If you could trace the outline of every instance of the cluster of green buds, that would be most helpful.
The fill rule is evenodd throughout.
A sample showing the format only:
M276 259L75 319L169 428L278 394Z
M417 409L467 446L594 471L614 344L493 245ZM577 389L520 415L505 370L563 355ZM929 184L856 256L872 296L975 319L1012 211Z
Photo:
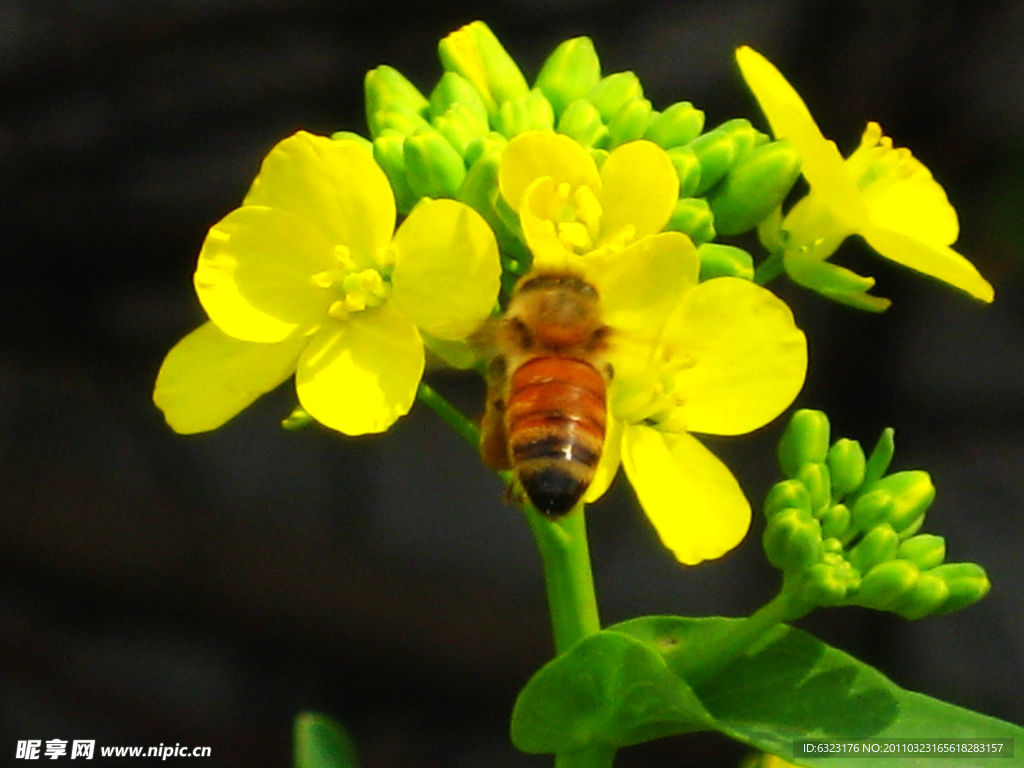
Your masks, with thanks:
M704 132L704 113L685 100L658 111L645 96L639 78L629 70L602 76L598 55L587 36L565 40L549 55L531 87L518 66L486 24L477 20L443 39L438 46L444 73L427 96L394 68L382 65L368 72L365 83L367 116L375 157L394 186L399 212L406 213L422 197L451 197L471 205L482 214L497 234L507 271L523 271L529 262L516 217L501 198L496 180L500 158L508 139L529 130L548 130L566 134L588 149L599 166L612 148L637 139L651 140L667 151L680 179L679 201L667 228L686 233L701 249L704 278L726 275L753 278L752 257L740 248L710 242L718 235L734 235L751 230L776 211L800 172L800 157L787 141L773 141L744 119L733 119Z
M762 541L769 561L784 573L783 592L789 599L796 617L818 606L854 605L894 612L910 620L954 611L980 600L991 587L984 569L974 563L945 563L945 540L940 536L918 533L936 493L928 472L916 470L886 474L894 453L893 430L886 429L867 458L859 442L843 438L831 443L828 417L818 410L797 410L779 442L779 462L786 479L772 486L764 506L767 522Z

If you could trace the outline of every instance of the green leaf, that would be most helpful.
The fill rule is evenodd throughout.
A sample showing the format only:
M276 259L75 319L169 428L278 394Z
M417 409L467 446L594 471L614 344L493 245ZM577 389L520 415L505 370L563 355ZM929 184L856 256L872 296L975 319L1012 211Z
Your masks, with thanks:
M1024 728L901 688L872 667L796 629L780 624L695 688L697 695L713 719L709 727L764 751L792 760L794 739L866 739L1005 738L1024 739ZM727 638L741 628L746 620L717 618L644 617L616 625L610 631L628 633L662 656L668 668L682 679L700 679L698 666L721 656L717 649L730 647ZM963 765L963 759L949 758L872 755L871 768L911 768L915 766ZM829 756L825 758L803 757L793 761L800 765L827 768L863 768L863 757Z
M294 768L357 768L358 764L354 746L347 732L333 719L320 713L304 712L297 716L294 725Z
M711 719L688 685L668 668L664 659L657 649L621 632L603 631L585 639L543 667L528 683L517 700L512 717L511 736L516 747L527 753L566 753L596 746L617 747L640 743L668 735L712 728Z

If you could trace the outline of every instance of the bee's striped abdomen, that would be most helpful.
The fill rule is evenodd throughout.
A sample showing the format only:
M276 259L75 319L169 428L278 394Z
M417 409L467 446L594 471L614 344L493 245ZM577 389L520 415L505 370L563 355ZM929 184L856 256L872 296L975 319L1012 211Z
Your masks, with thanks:
M548 515L559 515L568 512L580 499L593 478L601 453L605 431L606 413L605 380L595 367L586 361L571 357L544 356L531 359L521 365L510 377L505 415L510 461L517 472L521 484L536 507Z

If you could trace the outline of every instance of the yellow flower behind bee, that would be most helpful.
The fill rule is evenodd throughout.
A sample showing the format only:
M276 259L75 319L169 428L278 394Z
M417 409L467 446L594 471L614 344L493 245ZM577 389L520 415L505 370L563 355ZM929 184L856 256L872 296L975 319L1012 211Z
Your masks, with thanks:
M668 154L650 141L636 141L619 146L608 155L600 169L586 149L568 136L544 131L530 131L515 137L504 151L499 171L499 185L502 196L519 215L524 237L533 255L535 268L563 268L579 265L581 257L592 257L606 251L618 251L645 236L660 232L669 220L677 201L679 185L678 178Z
M424 366L423 332L444 341L466 338L489 314L497 297L500 267L496 241L483 219L469 207L451 200L423 200L395 231L395 199L386 177L363 145L299 132L272 148L242 205L212 227L201 249L194 281L197 294L211 321L182 339L168 354L157 378L153 399L175 431L191 433L215 429L295 372L298 399L307 412L326 426L351 435L383 431L411 408Z
M799 94L768 60L746 45L735 52L743 76L765 114L776 138L789 140L802 156L802 171L812 191L794 206L783 221L785 269L795 281L829 294L820 266L848 235L859 235L882 256L954 286L983 301L992 302L995 291L968 260L950 247L958 237L957 216L944 191L926 167L905 148L896 148L877 123L869 123L857 150L844 160L835 144L824 137ZM840 291L833 297L871 310L885 309L889 301L861 293ZM865 291L874 281L847 273L851 285L859 278Z
M543 131L514 137L505 151L499 173L500 192L517 213L536 268L568 271L581 275L600 296L602 320L609 328L607 357L614 372L608 391L609 415L601 460L584 500L593 502L607 490L621 462L641 504L663 542L684 565L719 557L742 541L750 525L751 507L732 472L691 433L738 435L760 428L786 409L801 389L806 371L806 343L787 306L771 292L747 280L725 277L699 283L700 259L692 240L679 232L661 232L675 207L679 182L668 156L657 145L642 141L625 144L610 153L599 170L586 150L568 137Z

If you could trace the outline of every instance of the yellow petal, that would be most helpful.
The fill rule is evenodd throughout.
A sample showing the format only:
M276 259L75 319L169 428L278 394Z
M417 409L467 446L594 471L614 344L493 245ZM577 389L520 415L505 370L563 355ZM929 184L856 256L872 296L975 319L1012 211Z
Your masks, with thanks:
M513 210L518 211L524 194L529 186L538 178L550 176L556 185L567 181L571 187L589 186L597 190L602 185L596 165L587 150L568 136L544 131L529 131L518 135L510 141L503 154L499 172L499 187L504 198Z
M593 478L583 498L586 503L591 503L603 496L610 486L614 479L621 461L621 444L624 424L622 420L614 418L608 413L605 438L600 459Z
M331 245L320 230L293 214L261 206L245 206L230 213L210 230L200 252L194 283L200 301L211 319L227 334L244 341L276 343L293 336L309 334L320 323L332 298L330 291L313 283L312 276L336 264Z
M604 252L585 258L587 278L596 289L601 301L602 319L616 335L635 341L645 340L651 342L656 339L683 294L697 285L700 263L696 247L685 234L674 232L666 232L645 237L617 253Z
M934 180L924 166L920 166L923 173L903 181L885 185L883 190L877 194L865 194L869 218L874 226L901 233L918 240L940 246L948 246L955 242L959 233L958 217L942 186Z
M877 227L870 227L862 232L869 245L886 258L952 285L985 302L991 302L994 298L994 288L967 259L949 247L926 243L902 233Z
M490 315L497 299L501 269L497 243L491 230L482 217L470 207L452 200L426 200L418 204L399 228L393 242L395 265L392 277L392 300L410 317L417 327L441 339L462 339L470 335Z
M686 433L668 434L643 425L627 425L623 437L623 465L642 507L664 543L683 564L691 565L719 557L739 544L749 528L751 513L749 503L729 469L697 440Z
M378 267L391 239L396 219L394 195L386 176L363 146L354 141L344 140L337 141L300 131L276 145L267 155L243 205L264 205L300 216L321 229L332 243L347 246L358 267Z
M650 141L635 141L620 146L611 152L601 167L602 189L601 201L603 212L601 223L602 234L613 236L625 226L635 227L635 238L661 231L674 211L678 199L679 179L671 160L662 148Z
M842 156L835 144L824 137L799 94L772 63L747 45L736 50L736 58L744 78L759 104L777 139L787 138L802 157L802 173L813 188L828 197L837 214L851 220L860 221L867 215L854 179L845 168Z
M331 428L350 435L382 432L411 409L424 366L424 346L414 324L388 302L377 308L356 314L345 323L330 322L314 335L298 361L296 384L300 403L316 420Z
M791 404L803 385L807 364L805 335L796 327L789 307L768 290L741 278L723 277L705 281L689 292L667 325L661 343L663 353L682 367L675 380L676 394L685 398L677 416L688 431L724 435L744 434L766 424Z
M212 323L207 322L182 339L168 352L158 374L153 395L154 404L163 412L168 423L177 433L190 434L212 430L222 425L265 393L275 388L292 374L305 339L297 339L279 344L262 344L240 341L224 334Z

